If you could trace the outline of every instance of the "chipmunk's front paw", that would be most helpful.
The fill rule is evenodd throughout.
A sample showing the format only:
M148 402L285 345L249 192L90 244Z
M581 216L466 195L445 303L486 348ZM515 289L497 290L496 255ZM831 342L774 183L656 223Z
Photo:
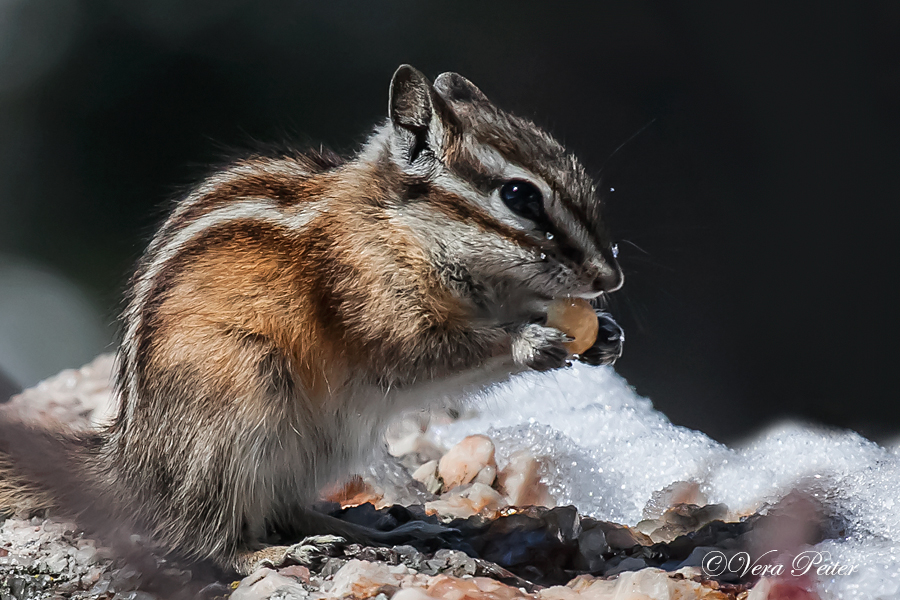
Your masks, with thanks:
M622 355L624 340L624 332L608 313L598 313L598 319L599 329L596 341L592 346L577 356L579 361L592 365L611 365Z
M568 352L564 344L571 339L567 335L557 329L536 324L529 324L522 327L513 339L512 350L513 359L516 364L538 371L545 371L568 366Z

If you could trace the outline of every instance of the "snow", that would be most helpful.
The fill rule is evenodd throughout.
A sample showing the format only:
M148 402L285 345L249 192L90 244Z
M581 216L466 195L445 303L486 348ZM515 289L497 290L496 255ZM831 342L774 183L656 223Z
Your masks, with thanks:
M471 434L486 433L495 441L499 466L512 451L525 449L547 461L544 479L559 504L574 504L581 512L599 518L633 525L642 519L643 509L654 492L678 481L697 481L710 503L726 503L733 518L749 514L797 489L816 496L830 512L843 518L843 537L820 543L811 550L827 552L828 562L859 565L850 575L818 575L818 585L824 598L900 598L900 448L884 448L850 431L831 430L793 423L779 423L741 447L729 448L696 431L673 425L644 398L637 395L612 369L578 365L557 372L525 374L492 389L473 401L477 417L432 427L432 434L447 447Z
M696 481L707 502L727 504L732 519L752 513L768 503L775 502L795 488L816 496L835 515L839 515L840 537L820 543L811 550L827 553L828 562L858 566L851 575L819 575L818 584L823 598L900 599L900 444L884 448L851 431L831 430L793 423L778 423L741 447L729 448L696 431L673 425L644 398L637 395L612 369L578 365L557 372L525 374L472 400L474 417L432 427L431 435L448 448L469 434L487 434L495 442L498 467L503 468L511 452L524 449L545 461L544 478L558 504L574 504L581 512L602 519L634 525L642 519L645 505L655 493L678 481ZM66 371L13 399L3 409L32 412L36 418L53 418L83 429L108 419L113 409L109 379L113 364L112 356L103 356L78 371ZM60 549L41 538L41 543L30 543L32 554L0 558L0 567L19 560L48 561L61 572L71 568L75 578L90 587L101 573L94 549L75 539ZM9 518L0 529L0 542L52 532L54 526ZM107 585L121 575L112 572L101 576L95 585Z

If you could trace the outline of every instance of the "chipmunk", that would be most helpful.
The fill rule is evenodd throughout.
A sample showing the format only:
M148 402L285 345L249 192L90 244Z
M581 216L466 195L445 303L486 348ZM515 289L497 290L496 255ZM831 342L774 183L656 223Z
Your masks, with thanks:
M376 445L387 423L400 413L501 382L522 371L555 369L567 366L566 334L545 324L548 303L559 297L594 298L619 289L624 279L601 216L597 189L577 159L534 124L496 108L476 86L456 73L443 73L433 82L406 64L392 76L388 117L353 158L345 161L328 152L244 159L206 179L178 204L152 240L130 283L117 375L118 414L107 429L63 442L67 466L96 485L98 502L118 516L135 515L152 537L178 555L206 560L244 575L265 564L278 564L298 555L302 545L271 545L319 534L366 538L349 525L310 510L320 488L343 475ZM610 364L622 353L622 331L607 313L598 313L601 334L594 346L573 358L592 364ZM7 487L0 492L7 500L36 475L6 463ZM29 494L52 496L62 484L44 479L29 482Z

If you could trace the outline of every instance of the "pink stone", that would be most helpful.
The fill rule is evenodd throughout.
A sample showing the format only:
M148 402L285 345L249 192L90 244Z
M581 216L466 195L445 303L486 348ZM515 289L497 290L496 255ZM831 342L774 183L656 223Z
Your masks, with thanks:
M499 510L507 505L501 494L484 484L474 483L467 486L458 487L451 492L445 494L437 501L429 502L425 504L426 511L430 514L436 513L443 517L466 518L480 513L495 519Z
M521 598L534 598L534 596L526 594L516 588L511 587L491 579L481 577L464 579L443 575L439 575L433 578L427 589L429 596L446 600L511 600Z
M311 574L307 567L300 565L294 565L278 570L279 574L297 579L305 583L309 583Z
M500 490L505 496L510 504L514 506L555 506L555 501L550 494L548 488L540 479L540 462L527 451L521 450L510 455L509 462L499 474L497 479Z
M447 452L440 460L438 470L443 481L445 490L451 490L460 485L472 482L485 467L492 466L496 467L493 442L485 435L473 435L465 438Z

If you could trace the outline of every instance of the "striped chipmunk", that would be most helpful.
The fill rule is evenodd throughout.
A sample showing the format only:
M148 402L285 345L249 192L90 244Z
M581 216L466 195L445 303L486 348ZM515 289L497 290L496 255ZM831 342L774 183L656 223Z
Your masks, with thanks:
M0 506L55 506L60 510L130 521L174 555L246 574L261 566L303 559L304 551L338 537L369 543L385 541L383 534L348 524L310 509L321 488L345 476L380 444L386 425L400 413L477 391L522 371L564 368L574 359L593 365L612 364L622 352L623 332L607 313L590 311L601 333L590 347L572 355L567 334L546 322L552 301L569 297L593 301L623 285L623 276L604 223L597 189L577 159L532 123L496 108L474 84L452 72L431 81L407 64L394 73L389 92L389 115L355 156L345 160L325 151L272 158L254 155L212 175L181 200L153 238L130 283L117 371L118 412L110 426L94 434L44 434L44 454L17 452L7 427L2 431ZM34 457L54 457L52 470Z

